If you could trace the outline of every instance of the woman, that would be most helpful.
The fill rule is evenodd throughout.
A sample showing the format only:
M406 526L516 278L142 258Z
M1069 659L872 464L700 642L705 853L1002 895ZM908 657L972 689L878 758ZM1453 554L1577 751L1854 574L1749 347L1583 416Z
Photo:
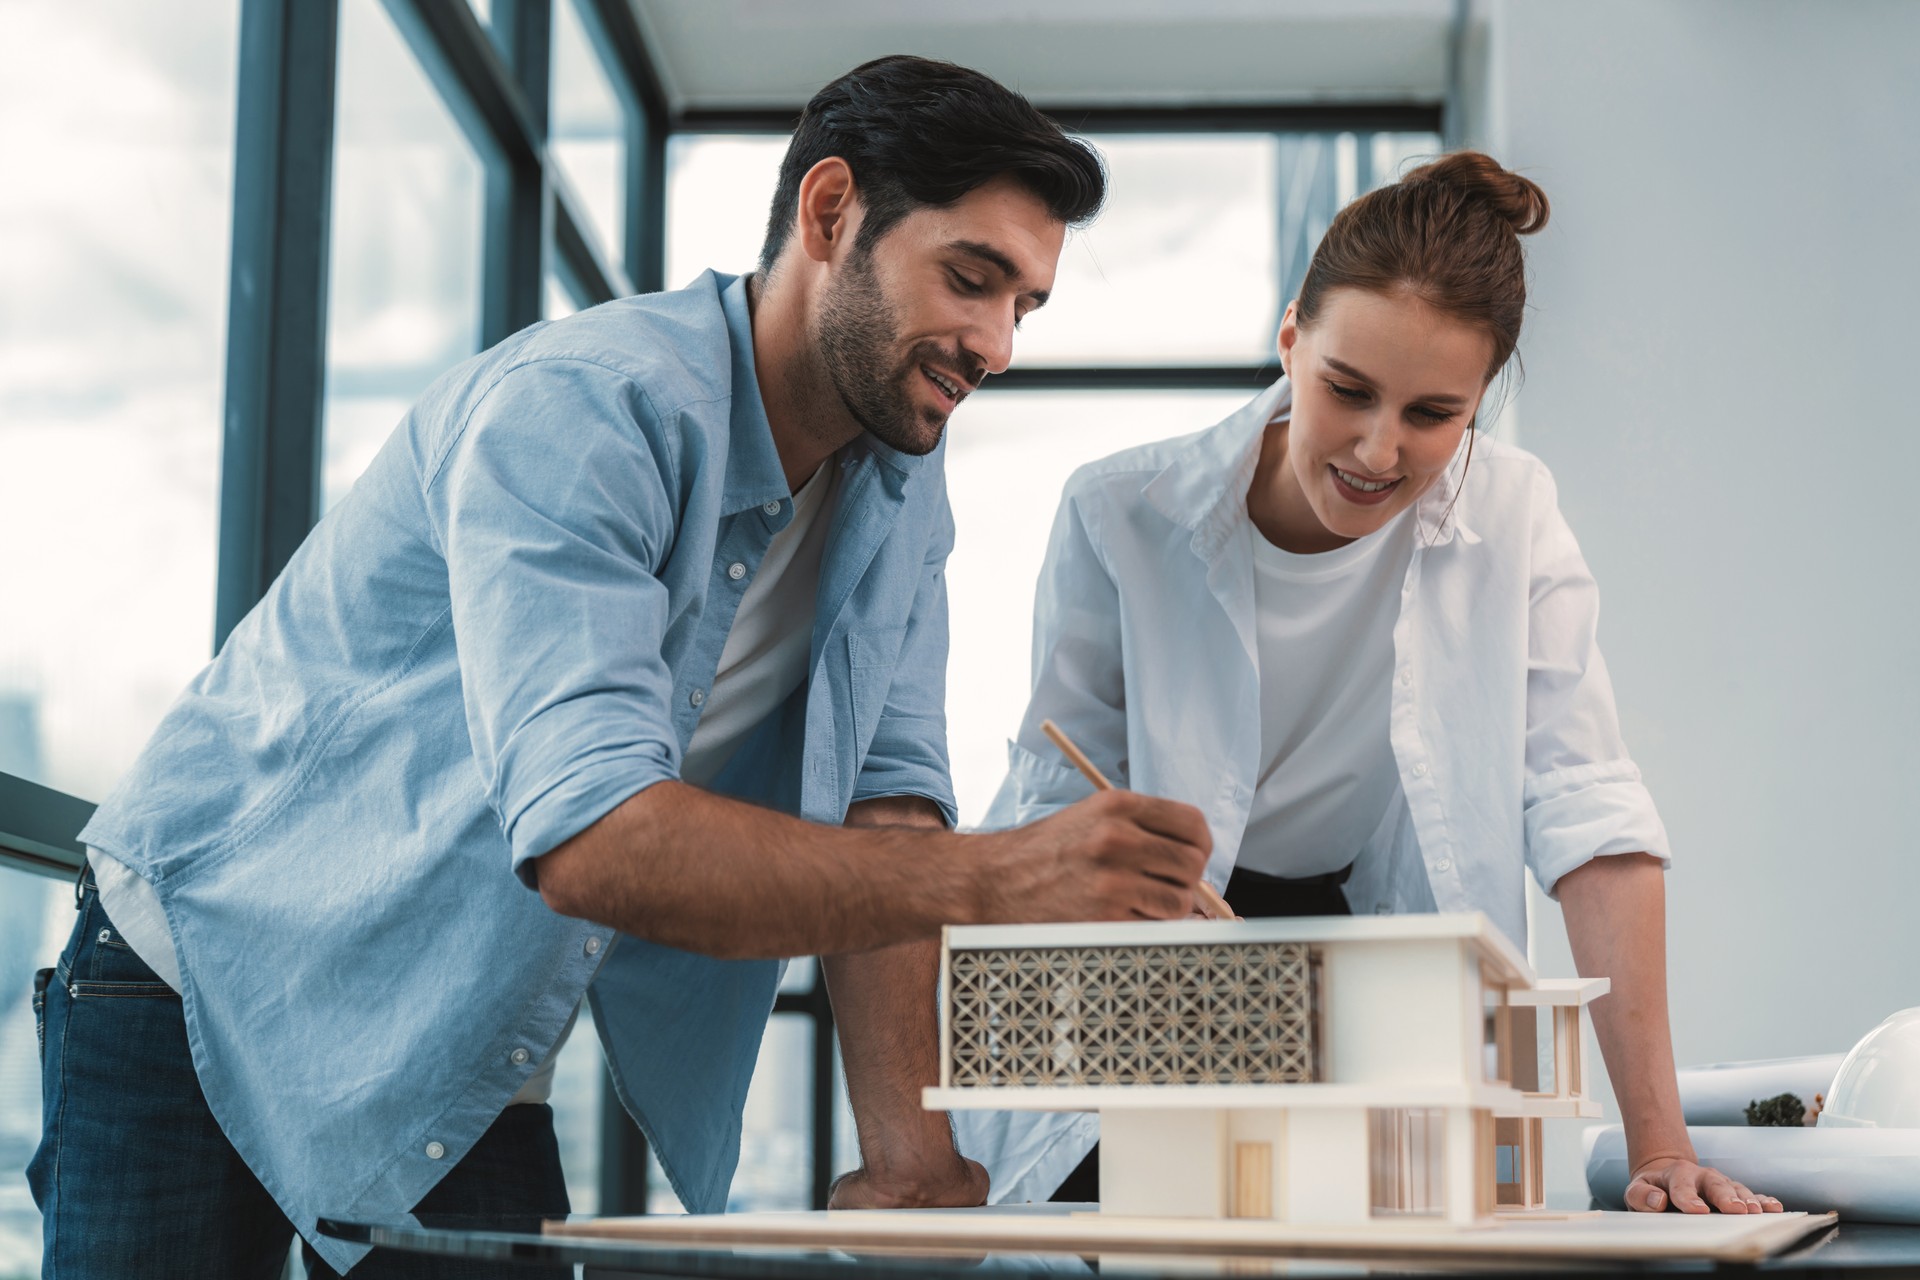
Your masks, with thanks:
M1207 815L1215 843L1207 877L1243 916L1477 909L1524 942L1526 870L1561 902L1579 971L1611 977L1611 994L1592 1007L1595 1029L1620 1103L1635 1175L1626 1199L1637 1210L1778 1212L1782 1205L1696 1163L1679 1108L1666 1010L1663 876L1667 836L1621 740L1608 675L1595 642L1597 592L1538 460L1471 431L1489 385L1516 348L1526 298L1521 237L1545 226L1549 206L1540 188L1476 152L1451 154L1351 203L1330 225L1277 337L1282 381L1210 431L1127 451L1083 468L1067 484L1037 592L1033 696L987 826L1022 824L1082 798L1088 786L1047 744L1039 725L1055 720L1117 784L1194 804ZM1096 1198L1095 1121L970 1113L959 1118L964 1149L990 1166L997 1199Z

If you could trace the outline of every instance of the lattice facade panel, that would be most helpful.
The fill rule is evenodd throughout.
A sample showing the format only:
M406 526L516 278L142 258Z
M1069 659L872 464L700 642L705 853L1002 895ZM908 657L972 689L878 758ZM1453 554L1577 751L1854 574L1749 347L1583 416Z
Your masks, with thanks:
M1244 944L957 950L950 954L947 989L947 1051L950 1087L999 1088L1062 1086L1310 1083L1316 1079L1315 1012L1316 963L1306 943Z

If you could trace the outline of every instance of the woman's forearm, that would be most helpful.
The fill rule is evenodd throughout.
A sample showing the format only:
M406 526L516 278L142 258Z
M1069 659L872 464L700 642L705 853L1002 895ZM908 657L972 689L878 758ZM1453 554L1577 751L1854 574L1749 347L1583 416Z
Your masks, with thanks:
M1636 853L1597 858L1561 878L1557 885L1576 966L1582 976L1608 977L1611 991L1590 1006L1594 1027L1625 1126L1630 1167L1636 1170L1661 1157L1695 1160L1679 1103L1667 1003L1664 871L1656 858Z

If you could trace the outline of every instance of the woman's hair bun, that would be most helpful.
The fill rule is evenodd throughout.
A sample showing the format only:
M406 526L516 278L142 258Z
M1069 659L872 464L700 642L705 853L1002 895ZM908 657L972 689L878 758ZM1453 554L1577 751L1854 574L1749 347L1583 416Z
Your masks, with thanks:
M1550 211L1548 199L1541 188L1532 181L1507 169L1483 152L1467 150L1450 153L1406 173L1401 179L1402 183L1429 182L1455 188L1487 204L1520 235L1534 234L1546 225Z

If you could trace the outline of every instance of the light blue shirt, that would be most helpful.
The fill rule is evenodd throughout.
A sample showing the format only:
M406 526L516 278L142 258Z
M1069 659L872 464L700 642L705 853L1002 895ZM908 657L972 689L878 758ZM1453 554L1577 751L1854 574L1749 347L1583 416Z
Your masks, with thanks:
M188 1036L207 1101L239 1153L324 1259L343 1270L365 1250L314 1236L316 1217L404 1214L464 1155L544 1058L586 992L620 1093L690 1211L720 1211L738 1159L742 1107L781 965L708 959L552 913L531 886L533 861L653 783L676 778L742 594L793 506L756 382L745 280L708 273L683 291L626 299L525 331L442 376L412 408L356 486L314 530L272 588L172 708L132 769L80 837L153 885L180 962ZM820 574L808 681L758 727L712 786L821 823L840 823L850 803L888 795L924 795L954 818L943 709L947 634L944 569L953 534L940 454L909 458L866 436L841 451L839 497Z

